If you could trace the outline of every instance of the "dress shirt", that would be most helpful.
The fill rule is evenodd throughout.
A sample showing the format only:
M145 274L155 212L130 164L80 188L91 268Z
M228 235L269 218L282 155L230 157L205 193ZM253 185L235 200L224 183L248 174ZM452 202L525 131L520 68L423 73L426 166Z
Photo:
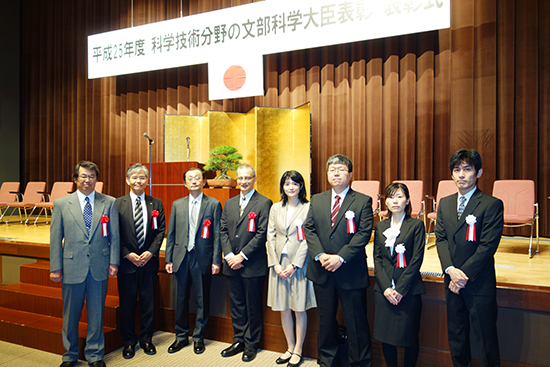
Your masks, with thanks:
M95 190L89 195L88 196L84 195L81 191L77 190L77 194L80 206L81 206L81 210L83 213L86 202L85 203L85 198L88 197L92 208L92 212L93 212L95 197Z
M463 196L467 199L465 200L464 204L464 207L465 209L470 199L477 188L477 186L474 187L474 188L464 195L462 195L461 195L459 191L457 198L457 212L458 214L458 209L460 205L460 198Z

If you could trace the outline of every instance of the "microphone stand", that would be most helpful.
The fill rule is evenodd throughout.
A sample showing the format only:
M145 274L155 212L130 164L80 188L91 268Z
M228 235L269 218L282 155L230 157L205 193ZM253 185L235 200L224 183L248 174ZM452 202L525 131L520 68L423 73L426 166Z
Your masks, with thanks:
M153 142L151 139L147 139L149 140L149 196L152 196L152 172L151 155L151 147Z

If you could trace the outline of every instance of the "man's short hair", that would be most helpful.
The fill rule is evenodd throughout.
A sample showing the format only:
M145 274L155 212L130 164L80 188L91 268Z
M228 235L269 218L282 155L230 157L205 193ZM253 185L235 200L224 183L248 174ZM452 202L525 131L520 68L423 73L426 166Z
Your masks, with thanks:
M127 178L130 178L132 174L136 172L143 171L148 179L149 176L149 172L147 168L147 167L139 163L135 163L135 164L129 167L126 172Z
M236 172L241 169L246 168L250 169L252 173L252 177L256 177L256 175L254 167L249 164L245 164L247 163L240 165L235 172Z
M183 177L184 183L186 180L186 176L188 172L194 171L198 171L200 172L203 179L204 181L205 177L205 172L201 169L197 167L193 167L191 168L190 168L184 172Z
M79 161L74 168L73 175L73 181L77 180L77 179L79 175L79 171L80 167L81 167L88 170L94 170L96 173L96 179L99 179L99 169L97 165L93 162L89 161Z
M336 154L328 158L326 165L326 169L328 172L330 164L341 164L346 165L349 172L350 173L352 173L353 168L353 164L350 158L342 154Z
M477 174L482 167L482 160L480 154L474 149L460 149L453 153L450 159L449 164L449 168L452 175L454 167L461 164L461 163L465 162L469 165L474 167Z

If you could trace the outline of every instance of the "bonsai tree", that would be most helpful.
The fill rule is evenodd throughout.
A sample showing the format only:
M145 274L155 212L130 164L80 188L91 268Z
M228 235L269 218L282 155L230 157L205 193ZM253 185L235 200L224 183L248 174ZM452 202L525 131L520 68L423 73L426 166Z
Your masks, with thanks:
M227 171L234 171L240 166L240 160L244 157L239 153L237 153L237 149L235 147L226 145L222 145L215 148L210 151L210 158L207 165L203 167L205 171L220 171L220 175L214 179L231 179L231 177L227 175Z

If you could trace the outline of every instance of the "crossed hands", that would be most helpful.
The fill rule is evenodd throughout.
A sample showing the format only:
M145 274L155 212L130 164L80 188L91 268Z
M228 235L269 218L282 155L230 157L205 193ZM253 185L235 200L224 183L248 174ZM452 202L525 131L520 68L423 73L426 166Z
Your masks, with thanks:
M241 263L244 261L244 258L240 253L233 256L232 256L228 259L226 259L227 263L230 267L233 270L237 270L245 266Z
M335 254L327 254L325 253L320 255L319 254L318 258L322 267L326 270L332 272L334 272L339 269L342 264L340 260L340 256Z
M388 288L384 291L384 295L389 302L393 305L397 306L402 299L404 297L394 289L390 288Z
M469 279L463 271L457 268L451 268L447 271L451 279L451 280L449 284L449 288L453 293L458 294L463 287L464 289Z
M130 261L137 267L142 267L146 265L149 260L153 257L152 253L148 251L146 251L140 255L135 254L137 253L132 252L125 257Z
M288 264L283 270L282 265L278 264L274 266L274 270L278 276L282 279L287 280L291 278L295 272L294 267L292 264Z

